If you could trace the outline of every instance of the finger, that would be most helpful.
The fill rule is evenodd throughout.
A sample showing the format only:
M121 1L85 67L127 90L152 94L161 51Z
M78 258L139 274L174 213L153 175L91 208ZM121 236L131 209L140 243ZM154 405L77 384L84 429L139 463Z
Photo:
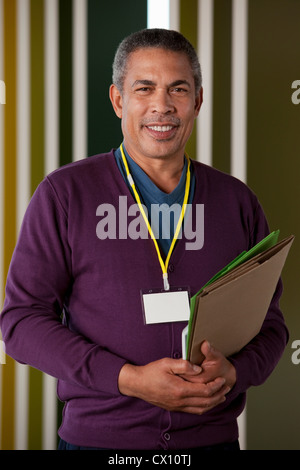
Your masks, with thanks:
M184 398L208 399L214 396L218 396L215 394L224 395L225 379L221 377L219 377L207 383L203 383L202 381L190 381L190 383L182 387L180 393L182 393L182 397Z
M223 385L222 389L217 392L211 396L205 397L193 397L187 398L184 402L182 409L185 412L192 413L200 415L206 412L223 403L226 399L226 393L228 393L227 387Z
M221 393L224 388L225 384L225 379L222 377L218 377L214 379L214 380L204 384L202 384L203 388L203 395L206 397L211 397L220 392Z
M182 410L186 413L190 413L198 415L202 415L207 412L211 410L217 406L222 404L226 399L223 395L220 399L216 400L213 402L206 403L202 402L199 406L199 404L195 405L189 405L185 406Z
M202 369L200 366L193 364L188 361L181 359L177 360L172 360L171 365L171 370L173 374L183 376L185 375L190 376L197 375L201 373Z

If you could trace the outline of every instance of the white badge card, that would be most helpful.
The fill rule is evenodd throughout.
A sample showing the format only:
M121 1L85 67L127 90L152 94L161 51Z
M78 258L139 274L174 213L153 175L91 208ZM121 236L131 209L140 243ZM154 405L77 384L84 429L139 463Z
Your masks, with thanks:
M167 323L171 322L188 321L190 316L190 310L189 293L188 289L177 289L179 290L161 291L157 291L151 290L142 292L142 296L145 324L150 324Z

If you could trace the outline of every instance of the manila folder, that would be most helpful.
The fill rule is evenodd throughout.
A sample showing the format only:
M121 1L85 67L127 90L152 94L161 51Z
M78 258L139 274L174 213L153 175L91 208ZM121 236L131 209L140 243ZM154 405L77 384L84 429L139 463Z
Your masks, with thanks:
M200 350L203 341L207 340L227 357L239 351L253 339L259 332L268 310L290 248L294 239L293 234L271 248L251 259L232 271L221 279L205 288L197 297L187 355L187 359L196 364L201 364L203 356Z

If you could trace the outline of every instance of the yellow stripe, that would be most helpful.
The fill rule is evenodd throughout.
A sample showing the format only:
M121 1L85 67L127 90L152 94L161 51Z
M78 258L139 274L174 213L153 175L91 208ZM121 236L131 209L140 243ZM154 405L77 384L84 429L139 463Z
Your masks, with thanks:
M6 103L4 111L4 238L4 253L3 257L4 269L4 279L6 277L16 240L16 0L4 0L4 42L5 46L4 57L4 72L6 87ZM5 366L2 366L2 380L3 385L2 389L1 436L1 449L8 450L14 449L14 422L15 374L15 363L11 358L7 357Z

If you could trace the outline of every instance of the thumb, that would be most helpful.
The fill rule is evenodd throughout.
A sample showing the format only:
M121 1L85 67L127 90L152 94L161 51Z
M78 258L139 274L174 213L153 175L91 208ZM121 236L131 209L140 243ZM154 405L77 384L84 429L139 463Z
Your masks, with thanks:
M201 347L201 351L202 353L208 361L209 360L216 359L216 358L218 355L218 351L214 349L210 342L206 340L202 343Z
M172 362L172 372L177 375L195 375L199 374L202 370L200 366L193 364L187 360L179 359Z

